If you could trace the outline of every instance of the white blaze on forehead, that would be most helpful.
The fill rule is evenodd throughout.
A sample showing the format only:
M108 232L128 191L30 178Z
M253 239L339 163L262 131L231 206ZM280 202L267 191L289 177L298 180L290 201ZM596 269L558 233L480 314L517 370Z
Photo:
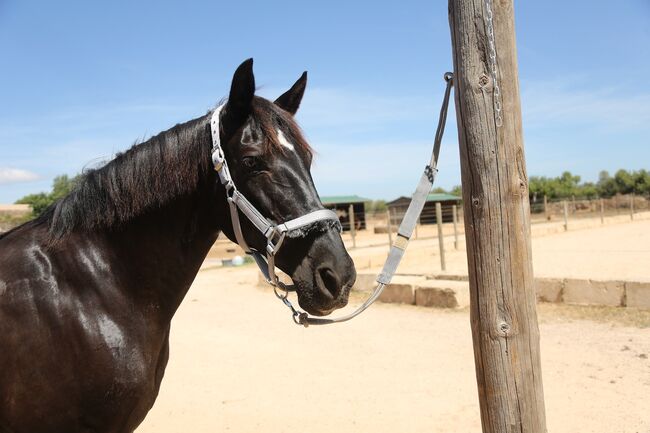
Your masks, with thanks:
M293 144L289 142L281 130L278 129L277 132L278 140L280 144L286 148L287 148L292 151L296 150L295 149Z

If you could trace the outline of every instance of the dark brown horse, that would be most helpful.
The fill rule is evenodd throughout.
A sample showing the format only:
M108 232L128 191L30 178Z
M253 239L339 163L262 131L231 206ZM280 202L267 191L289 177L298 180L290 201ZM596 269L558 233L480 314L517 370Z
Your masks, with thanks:
M210 114L176 126L128 150L103 167L86 173L72 193L51 207L46 214L0 237L0 433L131 432L140 424L156 399L168 358L170 322L220 231L235 240L224 191L211 164ZM229 98L222 115L221 139L234 180L242 193L270 220L278 223L323 208L309 172L313 154L293 119L306 86L306 73L284 94L273 102L254 96L255 87L251 59L243 63L234 74ZM275 263L295 281L300 305L311 314L324 315L345 304L356 273L337 230L329 229L286 240ZM263 251L266 239L243 218L243 233L249 245Z

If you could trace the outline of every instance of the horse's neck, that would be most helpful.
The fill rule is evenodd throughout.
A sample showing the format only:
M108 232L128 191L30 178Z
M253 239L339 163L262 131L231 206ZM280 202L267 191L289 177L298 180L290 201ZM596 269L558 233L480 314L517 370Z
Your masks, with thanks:
M111 233L107 238L108 245L116 253L115 258L123 272L122 278L124 289L132 292L138 301L158 308L163 319L170 319L180 304L196 275L210 248L217 238L225 209L225 204L207 194L197 192L175 199L167 205L129 221L119 231Z

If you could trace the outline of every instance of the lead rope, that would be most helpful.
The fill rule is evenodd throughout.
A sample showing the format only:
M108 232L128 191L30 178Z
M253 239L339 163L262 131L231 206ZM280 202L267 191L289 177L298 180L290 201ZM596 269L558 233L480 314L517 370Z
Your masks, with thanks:
M446 121L451 89L453 85L453 75L450 71L444 74L446 87L438 122L431 159L425 169L413 195L408 208L398 229L396 238L391 246L388 256L381 272L376 279L378 285L366 301L352 313L336 318L329 319L309 316L306 312L302 312L296 309L288 299L288 290L280 294L274 286L276 296L291 310L294 322L305 327L312 325L321 325L345 322L359 315L378 299L386 285L388 285L394 275L407 247L415 227L426 202L427 197L431 190L438 170L437 163Z

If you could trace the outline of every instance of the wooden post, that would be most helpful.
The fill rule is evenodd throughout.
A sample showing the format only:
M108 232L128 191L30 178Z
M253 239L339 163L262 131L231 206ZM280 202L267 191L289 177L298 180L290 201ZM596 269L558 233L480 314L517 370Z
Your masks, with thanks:
M564 200L563 203L564 222L564 230L567 231L568 231L568 204L566 200Z
M630 216L631 220L634 220L634 203L635 195L633 194L631 194L630 199Z
M441 268L442 272L446 270L445 254L444 245L444 241L442 221L442 207L440 202L435 202L436 216L436 220L438 232L438 239L440 255Z
M549 221L548 206L547 195L544 195L543 202L544 210L545 220Z
M572 213L576 213L577 209L575 195L572 195Z
M601 197L600 202L600 214L601 224L604 224L604 201Z
M349 207L348 212L348 216L350 227L350 231L352 239L353 244L353 248L356 248L356 228L355 221L354 208L353 204L350 204Z
M389 248L391 247L392 243L392 231L391 216L389 208L386 212L387 220L387 230L388 234Z
M513 0L491 1L449 0L449 16L453 47L456 114L459 136L465 228L470 288L470 313L483 433L546 433L546 427L534 282L533 277L530 236L530 205L524 152L514 27ZM490 44L489 16L493 16L494 52ZM492 74L494 70L500 90L500 101L496 93ZM495 94L501 110L499 114L495 108Z
M457 221L458 217L457 212L457 205L453 205L452 208L453 227L454 231L454 247L457 251L459 249L458 242L458 234Z

